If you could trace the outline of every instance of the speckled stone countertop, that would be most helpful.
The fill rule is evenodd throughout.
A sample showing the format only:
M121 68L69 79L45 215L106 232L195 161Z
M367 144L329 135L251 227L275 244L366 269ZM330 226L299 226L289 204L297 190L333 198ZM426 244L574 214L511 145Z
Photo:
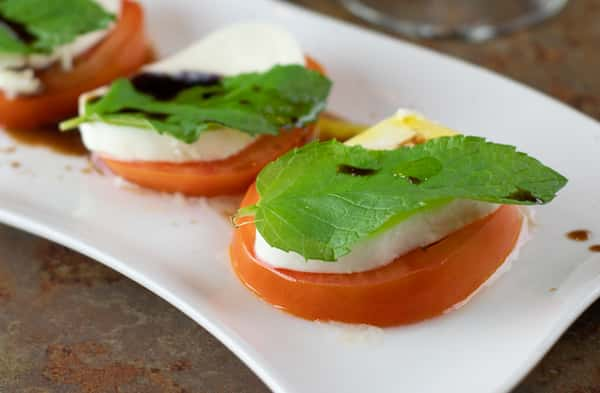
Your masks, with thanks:
M0 225L0 393L7 393L121 393L268 392L267 388L233 355L204 330L168 304L133 282L91 260L52 243ZM557 18L529 30L481 44L470 44L454 41L430 41L418 43L492 69L554 96L600 120L600 0L572 0L566 10ZM597 302L571 327L537 367L512 393L600 393L600 302ZM361 23L347 13L333 0L297 0L300 4L352 22Z

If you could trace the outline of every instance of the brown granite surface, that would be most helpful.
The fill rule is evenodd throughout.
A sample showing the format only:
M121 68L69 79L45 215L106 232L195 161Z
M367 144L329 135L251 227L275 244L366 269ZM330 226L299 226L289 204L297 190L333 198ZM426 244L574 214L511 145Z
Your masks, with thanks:
M88 259L54 244L0 225L0 393L122 393L267 392L266 387L226 349L200 327L160 299L122 276ZM548 93L600 120L600 0L572 0L564 13L551 21L527 31L482 44L470 44L448 41L419 43L493 69ZM573 325L536 368L513 393L600 393L600 302L597 302ZM357 22L333 0L297 0L302 4L343 19Z

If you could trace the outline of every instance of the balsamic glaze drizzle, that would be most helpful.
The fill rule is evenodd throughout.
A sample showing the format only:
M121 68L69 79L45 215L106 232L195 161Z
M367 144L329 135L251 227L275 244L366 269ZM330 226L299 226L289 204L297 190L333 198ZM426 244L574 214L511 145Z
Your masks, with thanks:
M173 98L186 89L199 86L213 86L219 84L222 79L220 75L200 72L185 71L175 74L158 73L148 72L143 72L133 77L131 81L137 91L150 95L159 100L168 100Z
M378 170L367 168L361 168L349 165L348 165L343 164L338 166L337 171L339 173L347 174L353 176L367 176L375 174Z

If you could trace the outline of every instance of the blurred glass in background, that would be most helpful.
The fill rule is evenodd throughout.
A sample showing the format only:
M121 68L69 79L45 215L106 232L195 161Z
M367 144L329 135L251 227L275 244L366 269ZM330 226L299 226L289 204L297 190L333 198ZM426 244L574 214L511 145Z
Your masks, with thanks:
M433 38L450 37L476 41L480 41L492 38L498 35L520 29L542 21L558 13L566 4L568 0L339 0L348 10L357 16L373 24L416 38Z

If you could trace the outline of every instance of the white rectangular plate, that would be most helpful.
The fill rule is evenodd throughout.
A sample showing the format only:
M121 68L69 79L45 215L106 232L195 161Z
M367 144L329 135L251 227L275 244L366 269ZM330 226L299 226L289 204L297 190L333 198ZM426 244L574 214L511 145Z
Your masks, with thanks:
M527 88L470 65L271 0L240 1L145 0L150 32L161 54L172 53L211 30L231 22L253 20L275 22L293 31L309 54L323 62L336 84L330 106L337 112L368 123L387 116L400 107L411 107L465 133L485 136L494 141L515 144L566 175L571 182L554 203L539 209L534 236L510 271L458 311L419 324L385 330L307 322L279 312L253 296L235 278L229 266L227 247L232 232L228 221L206 200L185 201L156 193L119 189L109 177L79 172L88 165L84 159L61 156L42 149L19 146L14 154L0 155L0 220L78 250L117 270L155 292L210 331L244 361L276 392L300 393L309 392L505 392L515 385L573 321L600 293L600 255L587 252L587 246L564 239L565 231L584 227L600 235L600 127L592 120ZM15 143L0 133L0 149ZM9 165L12 160L22 163L18 169Z

